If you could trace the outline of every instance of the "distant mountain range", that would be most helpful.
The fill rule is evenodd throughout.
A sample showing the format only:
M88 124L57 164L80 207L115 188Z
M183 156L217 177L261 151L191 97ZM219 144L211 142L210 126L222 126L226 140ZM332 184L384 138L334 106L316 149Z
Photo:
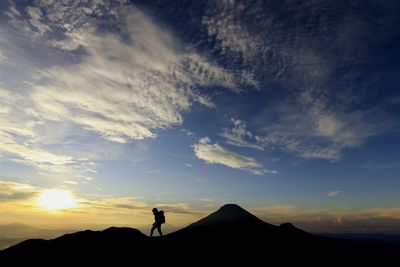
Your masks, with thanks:
M199 265L230 264L250 266L261 264L267 266L273 262L286 263L304 263L323 266L327 264L349 262L371 262L375 261L381 264L386 261L396 260L400 254L400 245L361 241L346 241L312 235L288 223L277 226L266 223L237 205L233 204L227 204L208 216L182 229L162 237L155 237L151 238L136 229L112 227L102 231L92 231L88 230L65 235L51 240L35 239L27 240L0 252L0 262L21 263L29 259L29 263L50 264L62 260L62 264L71 263L84 263L99 264L112 261L114 266L125 265L136 265L140 262L147 261L149 265L159 264L170 265Z
M24 224L18 223L12 223L14 224L0 225L0 237L9 236L15 236L29 234L34 232L38 230L38 229Z
M319 236L332 238L346 240L360 241L379 242L398 244L400 244L400 235L396 234L373 233L372 233L318 233Z
M19 223L14 223L12 224L0 225L0 250L2 250L18 243L27 239L36 238L42 238L47 239L54 238L63 234L70 232L74 232L74 230L60 229L42 229L34 227Z

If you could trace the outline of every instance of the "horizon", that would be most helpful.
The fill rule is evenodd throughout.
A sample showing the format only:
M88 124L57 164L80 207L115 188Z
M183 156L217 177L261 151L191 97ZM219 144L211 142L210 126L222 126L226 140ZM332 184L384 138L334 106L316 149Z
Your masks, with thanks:
M0 3L0 225L15 223L61 229L69 225L92 227L102 225L150 228L153 222L152 207L166 211L166 229L180 228L202 218L226 203L236 203L266 222L277 225L288 222L311 233L381 233L400 234L400 89L400 3L365 1L340 2L318 1L310 3L263 1L164 1L125 0L96 2L87 0L53 1L37 0L33 1L7 0Z
M0 240L4 237L15 237L15 235L21 237L20 230L15 231L14 229L11 229L12 234L10 235L3 227L21 227L23 233L27 228L32 228L39 231L39 235L35 232L30 232L30 234L28 235L40 237L40 231L53 231L58 234L53 237L56 237L61 234L70 233L77 231L83 231L87 230L98 231L102 231L114 227L130 228L137 229L147 235L150 229L148 225L122 225L92 224L85 225L73 224L63 224L62 229L53 224L48 224L30 225L19 222L13 222L15 223L4 224L0 224ZM164 234L169 234L189 226L194 223L207 217L213 213L218 213L225 205L235 205L242 209L242 207L234 203L227 203L222 206L201 217L196 220L183 225L178 226L170 224L163 228ZM307 232L314 234L331 234L335 235L352 234L368 235L373 234L382 234L395 236L399 236L400 234L396 232L392 233L385 233L373 231L374 232L366 232L362 231L356 232L347 232L342 230L338 232L332 231L334 232L326 231L328 232L321 231ZM244 211L254 215L258 218L267 223L270 224L266 219L261 218L247 210L245 208ZM279 226L283 224L290 223L289 221L278 223L272 223L272 225ZM304 230L301 226L295 225L295 227ZM225 214L220 213L220 217ZM29 236L25 237L29 239Z

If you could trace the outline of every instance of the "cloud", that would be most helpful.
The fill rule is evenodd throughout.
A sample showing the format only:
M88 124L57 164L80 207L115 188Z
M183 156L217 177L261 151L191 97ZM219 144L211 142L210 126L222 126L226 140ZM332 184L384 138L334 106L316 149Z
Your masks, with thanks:
M208 34L209 42L224 60L229 68L239 71L246 71L259 84L268 81L279 84L282 98L272 100L280 103L265 105L252 120L252 125L258 125L256 140L238 128L243 126L235 125L233 130L223 130L223 136L230 144L258 149L280 149L307 159L324 159L332 161L340 160L344 151L361 145L370 137L376 135L389 128L390 120L379 104L358 108L364 99L360 91L353 88L367 87L375 77L367 77L364 85L359 82L360 72L364 72L361 62L368 62L368 57L364 57L367 45L371 39L367 39L376 28L358 14L352 13L350 9L342 8L340 11L327 2L319 2L314 5L287 5L285 12L292 14L291 19L282 19L282 13L272 1L262 1L251 4L245 1L210 1L202 19L202 23ZM261 90L274 91L273 86L257 86ZM349 71L344 76L337 73L344 68ZM337 47L345 48L338 51ZM325 10L322 14L320 8Z
M76 158L60 153L54 153L45 149L40 147L37 143L39 133L37 129L43 122L32 108L33 105L30 99L26 98L25 95L11 92L0 88L0 101L1 105L0 114L0 140L2 144L0 149L6 155L8 160L33 166L42 171L59 174L69 175L79 177L86 176L87 172L95 173L95 164L87 159Z
M52 31L51 27L50 27L43 21L44 15L41 9L35 6L28 6L21 12L26 13L25 19L21 14L21 13L16 6L14 2L9 1L9 8L4 12L10 20L11 25L18 29L22 34L32 37L35 39L42 36L48 32Z
M367 138L378 134L387 129L390 124L385 116L375 109L360 111L345 111L337 107L335 111L330 105L328 100L314 97L302 97L289 104L267 109L263 120L267 120L279 114L279 118L277 123L263 126L262 132L256 138L259 145L270 149L277 148L294 153L304 158L311 159L323 159L335 161L340 159L344 150L360 146Z
M27 23L34 26L41 34L47 32L39 22L46 13L45 19L51 27L60 27L65 35L63 39L47 38L47 44L58 48L72 55L78 51L86 51L77 63L58 65L43 69L38 74L30 96L37 110L45 120L63 121L68 120L80 125L85 129L97 133L107 140L122 143L134 140L156 137L155 130L182 124L182 112L187 112L195 102L211 108L215 106L207 96L200 94L196 86L217 85L236 90L236 85L233 76L228 72L203 56L184 47L176 37L135 6L122 4L114 5L103 4L93 5L78 16L69 9L64 9L62 4L41 2L38 7L27 7L30 18ZM102 14L101 10L107 10L120 28L112 32L100 32L99 27L108 20L100 15L100 19L94 19L89 15L96 12Z
M40 193L48 189L47 188L35 186L29 184L9 181L0 181L0 209L2 213L2 221L5 223L26 222L27 220L31 224L43 225L44 221L54 226L58 226L63 229L66 227L84 225L84 227L96 227L93 221L101 222L99 224L109 227L109 225L120 225L129 226L146 229L153 220L152 208L156 207L165 211L167 220L168 227L175 226L182 226L204 217L207 213L193 207L186 203L148 203L139 197L129 196L115 197L104 195L82 195L75 192L73 194L77 204L74 208L66 209L56 215L43 212L41 207L37 205L37 198Z
M48 26L42 21L43 15L42 11L38 8L36 7L32 7L28 6L26 9L27 14L28 12L29 18L29 22L30 24L35 30L38 35L42 35L51 30L49 26Z
M21 200L29 199L36 195L40 192L40 189L31 185L28 184L9 181L3 180L4 181L0 181L0 202L16 201Z
M335 226L342 225L344 223L344 219L342 217L338 216L334 217L333 220L332 225Z
M140 200L142 198L129 196L125 197L112 197L104 195L92 195L82 196L76 195L77 200L80 204L75 208L79 211L86 212L85 210L91 211L109 209L119 210L120 209L137 210L141 212L146 212L150 213L152 208L155 207L162 209L166 212L177 214L200 214L201 212L192 208L186 203L164 203L149 204ZM43 187L34 186L26 183L15 182L7 180L0 181L0 202L9 202L18 203L18 201L24 201L19 203L25 203L26 200L31 201L31 205L35 205L35 197L47 189Z
M4 145L0 148L7 153L8 159L33 166L41 171L70 174L74 173L84 177L86 172L95 172L95 163L86 157L77 157L76 153L65 153L54 145L62 138L75 135L94 135L115 143L122 143L149 138L156 138L157 131L182 124L184 114L197 104L213 109L214 105L208 96L200 92L198 87L212 85L222 86L235 91L237 87L233 74L218 65L206 55L198 53L183 43L168 30L136 6L121 2L115 4L87 1L52 2L46 1L37 1L34 6L28 6L23 10L11 3L6 13L10 21L10 27L0 29L8 34L5 47L5 54L14 55L28 43L41 52L29 54L29 59L15 57L16 70L26 80L23 85L12 83L13 79L1 80L1 123L0 138ZM50 137L48 131L42 130L56 126L67 125L59 139ZM61 57L50 57L43 60L43 54L54 54L55 49ZM53 139L53 146L48 146L46 138ZM112 29L106 30L104 23ZM25 12L27 16L20 16Z
M7 60L7 58L2 50L0 50L0 64L5 63Z
M186 129L181 129L181 132L185 134L185 135L189 137L194 136L195 136L195 133L193 131Z
M181 111L188 110L191 104L191 98L185 89L180 89L170 70L178 59L173 47L168 38L138 11L133 11L137 16L143 18L138 22L132 21L132 27L143 26L142 30L131 33L136 35L137 41L133 44L126 44L116 36L111 34L103 36L90 35L86 37L87 44L85 48L89 54L80 64L63 67L55 67L46 71L50 81L43 85L35 86L32 98L45 118L51 120L71 120L88 130L98 133L104 138L111 141L123 143L131 139L155 138L154 129L168 127L182 122Z
M307 159L324 159L332 161L336 161L340 159L344 150L356 147L361 145L365 139L380 133L390 125L384 116L374 109L366 111L349 111L345 112L339 109L334 111L329 111L329 102L325 99L306 96L304 92L302 97L289 104L282 103L265 108L260 117L256 119L256 124L260 125L256 132L251 132L247 129L246 122L242 120L230 119L234 124L232 128L224 128L221 135L228 144L260 150L267 150L280 149L297 155ZM271 121L266 125L264 121Z
M326 195L330 197L334 197L344 193L344 191L335 190L337 191L332 191L327 193Z
M386 123L382 117L379 123L380 116L372 111L368 112L354 112L342 113L341 111L329 112L320 109L314 108L308 113L303 107L306 103L301 105L293 106L293 104L268 109L268 115L262 115L263 120L272 120L275 118L278 122L267 125L263 124L261 129L257 129L257 134L248 130L247 125L245 121L232 118L233 128L223 128L221 135L224 139L226 143L239 147L243 147L261 150L268 150L279 149L294 153L304 158L311 159L324 159L332 161L340 160L343 149L353 148L361 145L363 140L379 133ZM279 114L279 118L277 119L275 114Z
M259 163L255 159L251 157L244 156L229 150L215 143L213 144L208 137L204 137L199 139L197 144L193 146L195 154L198 158L202 160L208 164L219 164L227 166L232 168L239 169L250 172L255 175L263 175L268 173L275 174L278 172L274 170L267 170Z
M206 13L202 19L202 23L206 28L209 36L214 36L219 41L219 45L224 53L228 53L233 52L242 54L245 61L248 61L255 57L257 53L263 44L263 40L261 40L259 35L254 33L244 22L238 19L237 14L244 14L246 8L244 3L240 3L239 5L235 5L235 3L228 1L221 1L219 2L212 2L206 12ZM259 4L257 4L250 7L255 14L261 8Z
M197 209L191 207L189 204L185 203L161 204L163 203L159 204L154 205L160 210L164 210L166 212L178 214L182 215L186 215L205 216L207 213L205 211L201 211Z
M242 147L252 148L260 150L262 150L265 148L258 144L257 143L257 139L256 141L257 136L254 136L251 132L247 130L246 122L242 120L231 118L231 122L233 123L233 128L224 128L221 134L220 135L224 138L227 143L235 146Z
M374 213L377 217L386 218L391 218L400 219L400 208L392 207L393 208L388 207L390 208L372 208L368 209L369 212Z
M4 12L8 17L13 18L21 16L21 14L17 9L14 2L10 1L9 0L10 7L9 5L9 10L4 11Z

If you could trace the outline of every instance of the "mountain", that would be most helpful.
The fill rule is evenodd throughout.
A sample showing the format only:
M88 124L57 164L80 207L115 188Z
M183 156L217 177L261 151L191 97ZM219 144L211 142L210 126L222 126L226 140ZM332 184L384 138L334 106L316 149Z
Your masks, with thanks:
M378 242L391 243L396 244L400 244L400 235L396 234L371 233L316 233L316 235L337 239L350 240L366 241L373 242L373 241Z
M288 241L285 239L293 239L292 242L305 238L310 239L315 239L312 235L305 232L288 223L277 226L267 223L235 204L226 204L217 211L198 221L186 227L171 234L167 238L174 240L178 239L180 240L185 239L196 240L196 243L213 239L215 243L230 241L227 245L231 244L235 244L239 241L246 242L257 240L265 240L277 242Z
M16 223L11 224L1 225L0 226L0 250L7 248L23 241L30 238L34 238L37 233L38 235L38 229L24 224Z
M267 234L271 237L277 235L278 227L274 225L266 223L236 204L226 204L220 208L220 209L204 218L188 226L169 235L168 238L175 240L176 239L186 239L195 240L198 242L203 239L208 240L214 236L219 238L214 241L219 241L224 242L228 239L237 239L238 237L252 239L256 236Z
M0 225L0 237L9 237L24 236L29 235L38 231L38 229L24 224L18 223L14 223L12 224Z
M190 225L188 228L203 227L207 227L215 225L246 225L250 226L251 225L255 226L260 225L266 225L266 223L247 211L236 204L226 204L220 208L220 209L204 218Z
M25 224L17 223L10 224L0 225L0 250L2 250L19 243L25 240L35 238L43 238L47 239L54 238L61 235L65 233L77 231L76 230L58 229L43 229L30 226Z
M180 251L186 255L191 255L193 251L201 251L202 254L214 259L218 259L223 255L233 255L234 257L230 259L224 257L224 261L241 261L244 257L248 265L251 261L255 264L260 260L259 257L254 258L254 255L264 255L267 253L271 256L271 260L279 258L288 251L300 258L302 253L298 253L299 249L306 243L309 248L315 247L314 243L319 239L297 228L290 223L286 223L279 226L273 225L263 221L239 206L235 204L228 204L223 206L217 211L194 223L165 237L165 240L174 251Z
M317 237L299 229L289 223L276 226L265 222L235 204L227 204L208 216L180 230L162 237L150 238L136 229L111 227L102 231L92 231L88 230L64 235L51 240L33 239L25 241L0 252L0 262L20 263L29 259L29 263L47 264L58 262L74 264L79 263L101 264L112 261L114 265L130 263L138 266L140 262L147 261L152 265L159 264L184 265L201 264L234 264L253 265L261 263L304 263L315 265L322 263L318 260L322 257L332 263L346 261L360 262L364 259L370 263L377 258L380 262L398 257L399 246L384 244L356 242Z

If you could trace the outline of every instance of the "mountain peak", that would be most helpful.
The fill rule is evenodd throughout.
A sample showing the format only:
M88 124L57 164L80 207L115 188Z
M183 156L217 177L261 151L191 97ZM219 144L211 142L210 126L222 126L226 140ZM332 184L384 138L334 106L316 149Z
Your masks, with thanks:
M211 214L210 215L210 216L217 217L222 217L226 219L235 219L243 217L245 217L248 219L252 219L256 218L256 217L243 208L236 204L226 204L221 207L215 212Z
M204 218L192 224L191 227L194 227L210 225L234 225L241 224L250 225L259 224L257 225L263 224L267 224L261 220L238 205L236 204L225 204L215 212Z
M234 210L239 211L243 211L247 212L247 211L238 205L237 204L229 203L227 204L226 204L221 207L220 207L219 211L236 211Z

